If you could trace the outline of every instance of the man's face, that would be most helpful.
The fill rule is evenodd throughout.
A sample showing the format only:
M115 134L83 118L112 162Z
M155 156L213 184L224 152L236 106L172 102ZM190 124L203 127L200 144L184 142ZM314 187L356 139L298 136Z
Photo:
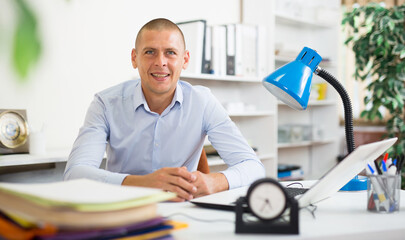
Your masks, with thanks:
M181 71L187 67L189 58L189 52L185 51L183 41L180 33L175 30L164 30L160 31L154 30L145 30L141 33L141 37L136 50L132 50L131 58L133 67L138 69L141 78L142 88L146 97L169 97L174 93Z

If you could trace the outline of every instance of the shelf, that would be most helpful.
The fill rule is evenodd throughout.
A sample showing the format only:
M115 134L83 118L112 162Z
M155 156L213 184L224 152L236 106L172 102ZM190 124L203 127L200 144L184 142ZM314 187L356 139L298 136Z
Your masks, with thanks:
M314 28L312 27L323 28L328 28L335 27L335 24L319 22L308 20L304 18L300 17L289 16L285 14L277 13L275 14L276 18L276 21L281 23L297 25L301 27Z
M0 158L0 167L17 166L29 165L40 164L52 163L65 162L67 161L70 151L71 150L61 150L59 151L51 151L44 155L42 155L19 154L1 155Z
M225 165L227 164L218 156L209 156L207 157L208 161L208 165L210 166L214 166ZM275 155L273 154L261 154L257 157L261 160L269 159L271 158L275 158Z
M235 112L229 113L229 116L232 117L261 117L274 116L277 114L273 111L253 111L251 112L241 112L239 113Z
M292 61L294 61L299 53L299 51L297 51L296 55L292 56L282 55L275 55L275 61L279 63L279 65L283 65ZM334 67L335 66L333 62L327 58L325 58L320 62L319 66L322 68L330 67Z
M180 76L181 81L182 80L186 80L190 79L195 80L204 80L223 81L238 82L255 83L259 83L263 80L256 77L248 77L228 76L221 76L210 74L204 74L192 75L184 74Z
M305 141L293 143L278 143L278 148L280 149L295 148L300 147L304 147L320 145L331 143L332 143L335 141L331 139L327 139L329 140L315 141Z

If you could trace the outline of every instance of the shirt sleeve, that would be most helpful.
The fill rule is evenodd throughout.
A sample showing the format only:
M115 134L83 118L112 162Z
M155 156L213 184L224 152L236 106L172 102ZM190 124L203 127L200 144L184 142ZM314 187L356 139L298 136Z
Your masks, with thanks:
M265 170L263 165L255 153L241 133L237 126L235 124L229 117L226 111L214 96L211 93L211 98L208 102L204 114L204 122L207 135L209 140L224 161L228 165L228 169L222 171L229 183L229 189L249 185L254 181L265 176Z
M64 180L67 180L81 178L86 178L108 183L117 184L121 184L124 179L128 174L110 172L100 168L104 155L109 134L109 126L106 117L106 108L100 97L96 95L93 101L88 109L83 127L80 129L79 134L74 144L67 163L64 174Z

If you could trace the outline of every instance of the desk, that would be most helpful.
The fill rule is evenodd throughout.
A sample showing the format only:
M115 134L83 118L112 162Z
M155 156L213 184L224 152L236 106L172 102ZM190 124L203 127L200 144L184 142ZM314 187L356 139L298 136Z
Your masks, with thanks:
M330 198L318 203L314 219L309 211L302 209L299 214L300 235L286 235L244 234L235 234L235 214L231 212L217 210L205 209L195 206L189 202L179 203L159 203L158 211L164 216L168 216L176 213L180 213L209 221L217 219L223 219L230 222L205 222L197 221L181 215L174 215L171 219L187 222L190 227L176 231L172 234L176 240L197 239L211 240L218 239L224 240L231 239L323 239L331 240L340 239L348 240L349 239L363 239L367 240L374 239L384 240L389 239L405 239L405 191L401 191L400 213L384 214L373 213L366 210L366 204L367 194L365 190L360 192L339 192L335 194Z

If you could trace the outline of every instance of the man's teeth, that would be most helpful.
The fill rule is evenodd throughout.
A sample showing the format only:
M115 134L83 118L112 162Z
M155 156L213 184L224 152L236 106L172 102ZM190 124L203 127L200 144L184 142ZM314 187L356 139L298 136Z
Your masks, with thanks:
M151 74L155 77L164 77L168 76L168 74Z

